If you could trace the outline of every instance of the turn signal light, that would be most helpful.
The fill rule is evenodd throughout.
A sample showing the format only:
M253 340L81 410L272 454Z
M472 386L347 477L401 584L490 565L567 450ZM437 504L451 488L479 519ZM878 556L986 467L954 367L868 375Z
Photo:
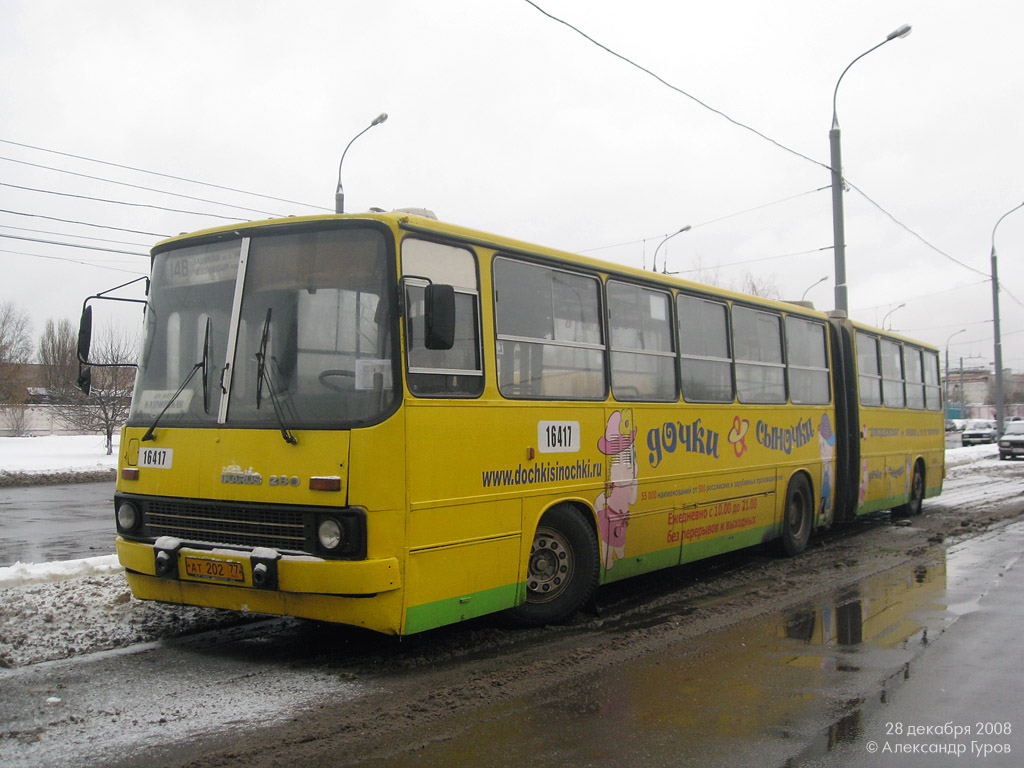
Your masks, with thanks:
M135 481L139 479L139 468L132 468L126 467L121 469L121 479L128 481Z
M337 476L332 476L328 477L311 477L309 483L310 490L319 491L327 491L340 492L341 488L341 478Z

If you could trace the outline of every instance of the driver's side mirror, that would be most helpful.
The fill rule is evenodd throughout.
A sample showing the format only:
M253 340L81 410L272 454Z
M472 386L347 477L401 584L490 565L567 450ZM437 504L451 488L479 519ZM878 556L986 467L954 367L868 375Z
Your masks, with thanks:
M92 314L92 306L86 306L83 310L80 322L77 351L79 362L83 364L88 364L88 360L91 344Z
M455 305L455 293L452 285L438 284L430 284L425 287L425 312L424 316L425 328L425 345L427 349L436 350L450 350L454 346L456 314Z
M92 307L86 306L83 311L80 322L77 351L79 366L79 375L77 381L78 388L87 396L91 393L91 368L88 364L89 353L91 346L92 316Z

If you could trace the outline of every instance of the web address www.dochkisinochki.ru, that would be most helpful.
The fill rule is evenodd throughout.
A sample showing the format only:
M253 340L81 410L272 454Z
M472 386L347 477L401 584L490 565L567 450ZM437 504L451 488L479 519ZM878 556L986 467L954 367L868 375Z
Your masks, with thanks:
M482 472L482 482L484 487L492 487L530 485L543 483L588 480L602 477L604 470L603 464L582 459L569 464L541 462L535 465L526 467L519 465L516 469L486 470Z

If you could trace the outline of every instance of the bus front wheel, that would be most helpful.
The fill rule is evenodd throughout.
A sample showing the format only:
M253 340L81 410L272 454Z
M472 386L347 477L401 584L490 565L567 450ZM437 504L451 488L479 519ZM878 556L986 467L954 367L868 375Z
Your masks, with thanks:
M600 559L595 533L580 512L570 505L563 504L548 511L540 521L532 544L526 579L527 595L524 603L508 611L508 617L516 624L527 626L540 625L567 619L590 598L597 585Z
M809 483L803 475L796 475L790 480L786 495L783 522L783 529L780 544L781 552L788 556L795 556L804 550L809 540L813 523L813 498Z

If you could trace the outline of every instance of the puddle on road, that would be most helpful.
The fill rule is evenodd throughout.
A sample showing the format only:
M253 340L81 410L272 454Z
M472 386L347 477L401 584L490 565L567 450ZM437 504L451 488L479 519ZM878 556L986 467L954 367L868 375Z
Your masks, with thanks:
M436 729L416 753L387 755L388 766L472 764L480 766L557 761L572 765L607 766L626 764L653 766L796 766L816 764L838 745L860 738L863 720L912 674L914 660L959 616L973 609L1001 572L1019 554L1024 526L1017 526L1010 547L1001 533L989 534L935 555L939 558L893 569L820 599L694 640L691 646L670 648L574 682L571 686L497 706Z

